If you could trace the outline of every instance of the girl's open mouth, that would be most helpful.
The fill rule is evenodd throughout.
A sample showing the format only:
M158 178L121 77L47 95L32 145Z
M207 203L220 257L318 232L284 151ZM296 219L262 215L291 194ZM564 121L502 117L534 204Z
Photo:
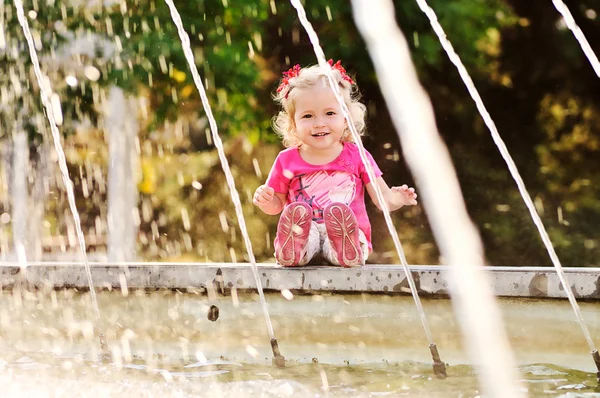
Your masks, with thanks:
M329 133L316 133L311 135L314 137L321 137L331 134Z

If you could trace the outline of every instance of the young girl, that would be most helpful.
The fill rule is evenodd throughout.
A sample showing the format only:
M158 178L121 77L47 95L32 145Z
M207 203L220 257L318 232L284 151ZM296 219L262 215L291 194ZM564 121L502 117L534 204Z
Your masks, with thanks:
M283 266L306 265L316 254L321 253L331 264L351 267L363 265L372 250L371 237L371 228L365 206L364 195L365 188L377 207L381 209L373 184L379 185L390 211L398 209L404 205L417 205L415 189L405 186L390 188L381 177L382 173L370 154L366 153L377 179L371 182L338 102L330 86L326 71L319 65L303 68L297 65L285 73L274 97L282 109L274 120L274 129L283 139L283 144L287 148L279 153L269 174L266 184L257 188L252 202L267 214L275 215L281 213L274 244L276 261ZM330 59L329 66L358 132L362 134L365 126L365 106L358 101L354 82L346 73L339 61L335 64Z

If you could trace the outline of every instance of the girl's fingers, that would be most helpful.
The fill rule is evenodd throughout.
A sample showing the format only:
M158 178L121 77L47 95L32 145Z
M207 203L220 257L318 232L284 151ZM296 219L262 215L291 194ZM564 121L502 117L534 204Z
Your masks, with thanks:
M263 198L261 192L261 188L259 187L255 193L253 199L254 202L259 204L263 203Z
M253 198L254 203L263 204L269 202L273 199L274 195L270 194L266 194L257 190Z
M393 191L398 192L405 192L411 194L415 194L416 196L415 189L406 185L402 185L404 186L396 187L398 186L392 187L392 189Z

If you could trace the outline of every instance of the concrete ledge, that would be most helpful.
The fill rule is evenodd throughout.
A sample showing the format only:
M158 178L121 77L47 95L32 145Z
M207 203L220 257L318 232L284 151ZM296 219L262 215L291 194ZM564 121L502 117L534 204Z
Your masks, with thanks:
M123 285L129 288L206 289L227 290L233 288L243 290L256 290L255 276L249 263L153 263L141 262L120 264L102 263L89 263L94 287L120 289ZM257 270L264 290L279 290L286 289L299 292L330 292L411 293L403 267L398 265L369 265L359 268L348 269L328 266L318 266L291 268L278 267L272 264L259 264ZM553 267L485 267L496 295L510 297L565 298L565 292ZM0 287L9 289L17 282L22 281L35 287L72 288L85 289L89 287L85 267L80 263L52 262L30 263L23 273L17 263L0 262ZM449 284L449 266L409 266L420 294L447 296ZM600 268L564 268L567 280L578 299L600 300Z

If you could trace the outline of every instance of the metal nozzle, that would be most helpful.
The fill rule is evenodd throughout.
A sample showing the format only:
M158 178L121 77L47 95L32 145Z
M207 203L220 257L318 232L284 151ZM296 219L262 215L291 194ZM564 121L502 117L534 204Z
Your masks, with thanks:
M592 356L595 363L596 367L598 371L596 374L597 376L597 382L599 382L600 384L600 355L598 351L597 350L593 350L595 351L592 351Z
M272 339L270 340L272 348L272 349L274 356L272 362L276 366L281 368L285 367L285 360L284 356L282 356L279 350L278 344L276 339Z
M441 379L445 379L447 376L446 367L445 363L441 361L437 348L435 344L430 344L429 348L432 355L433 361L433 371L437 378Z

